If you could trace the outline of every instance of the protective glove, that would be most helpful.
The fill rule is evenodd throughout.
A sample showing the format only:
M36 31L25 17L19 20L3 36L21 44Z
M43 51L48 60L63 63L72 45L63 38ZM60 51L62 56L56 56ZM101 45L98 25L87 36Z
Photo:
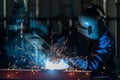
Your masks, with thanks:
M71 66L75 68L82 69L86 69L88 65L88 63L87 59L83 58L70 58L70 60L69 61Z

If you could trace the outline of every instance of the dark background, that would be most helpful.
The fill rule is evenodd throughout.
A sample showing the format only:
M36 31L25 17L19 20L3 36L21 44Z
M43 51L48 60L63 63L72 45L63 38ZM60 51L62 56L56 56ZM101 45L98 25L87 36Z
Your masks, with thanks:
M27 0L28 2L28 8L29 12L32 12L34 17L35 18L39 19L39 21L44 23L49 29L50 25L47 21L51 21L51 19L56 18L62 14L64 11L65 13L66 20L68 18L77 18L77 17L80 13L81 10L85 8L90 4L88 3L94 3L100 5L105 10L107 17L107 25L109 28L112 34L114 35L116 44L115 46L116 50L116 53L115 60L117 68L116 72L119 74L120 74L120 39L120 27L120 1L118 0ZM4 52L3 51L4 41L7 37L8 34L6 30L7 28L7 20L10 19L12 12L12 11L14 4L14 0L0 0L0 49L0 57L6 57ZM58 24L58 20L54 21L53 20L52 29L55 31L59 33L61 29L57 26ZM0 60L0 64L4 64L5 58ZM46 19L43 21L40 19L42 18ZM20 2L21 4L23 0L20 0ZM5 5L4 3L5 1Z

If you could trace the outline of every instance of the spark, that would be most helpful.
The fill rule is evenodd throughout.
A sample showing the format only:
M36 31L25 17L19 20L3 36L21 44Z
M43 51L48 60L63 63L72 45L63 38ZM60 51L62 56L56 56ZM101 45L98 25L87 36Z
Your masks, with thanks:
M68 68L70 66L62 59L57 63L56 61L55 63L51 61L47 60L45 64L45 69L49 69L52 70L56 69L59 70Z

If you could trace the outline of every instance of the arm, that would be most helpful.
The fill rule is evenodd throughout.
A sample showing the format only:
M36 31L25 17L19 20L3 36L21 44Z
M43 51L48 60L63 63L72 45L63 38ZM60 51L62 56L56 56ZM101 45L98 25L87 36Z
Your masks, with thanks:
M107 31L99 38L98 45L92 48L94 49L91 51L89 56L87 56L89 57L85 59L81 58L77 58L76 60L72 58L71 57L70 63L71 61L73 65L76 66L81 69L95 70L99 68L102 64L103 63L105 63L113 52L114 50L113 51L114 47L114 42L111 37L110 37L108 32Z
M109 60L110 56L110 54L111 56L114 50L114 41L111 37L109 33L109 32L106 31L101 37L100 37L98 46L95 46L98 48L91 53L91 58L92 59L88 60L88 65L87 69L91 70L95 70L98 69L104 62L106 65L107 60Z

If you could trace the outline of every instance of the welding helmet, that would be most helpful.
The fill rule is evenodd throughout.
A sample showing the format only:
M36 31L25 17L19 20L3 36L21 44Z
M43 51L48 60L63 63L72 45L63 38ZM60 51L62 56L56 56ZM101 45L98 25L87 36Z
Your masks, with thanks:
M105 28L105 15L104 10L100 7L96 5L90 5L89 7L82 11L79 17L78 16L79 24L80 24L77 29L78 29L78 33L79 32L85 36L86 37L90 39L98 39L103 32L104 32Z

